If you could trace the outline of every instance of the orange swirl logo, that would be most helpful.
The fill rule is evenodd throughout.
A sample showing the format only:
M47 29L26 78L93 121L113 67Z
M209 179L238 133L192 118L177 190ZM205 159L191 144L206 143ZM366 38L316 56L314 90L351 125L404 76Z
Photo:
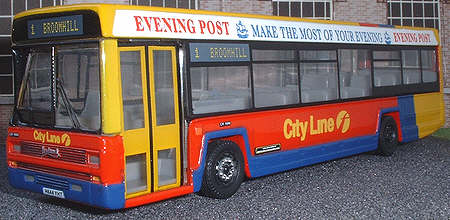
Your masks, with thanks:
M349 129L350 127L350 117L349 113L343 110L338 113L336 120L336 128L341 130L342 133L346 133ZM341 126L342 124L342 128Z
M66 146L70 146L71 142L70 136L69 135L65 133L65 134L62 135L61 138L62 143Z

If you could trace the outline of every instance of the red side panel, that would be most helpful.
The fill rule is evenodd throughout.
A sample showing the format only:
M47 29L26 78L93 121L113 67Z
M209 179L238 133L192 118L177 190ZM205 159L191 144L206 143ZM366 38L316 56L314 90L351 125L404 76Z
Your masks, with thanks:
M189 129L189 165L191 170L195 170L199 167L201 158L203 137L207 132L236 128L245 128L248 133L250 149L252 156L255 155L255 148L279 144L281 147L281 151L286 151L311 146L340 141L346 139L371 135L376 135L378 127L378 122L381 112L387 109L396 109L398 106L397 97L391 98L377 99L325 105L297 108L230 115L198 119L191 122ZM236 141L240 141L239 137ZM223 126L225 124L230 126Z

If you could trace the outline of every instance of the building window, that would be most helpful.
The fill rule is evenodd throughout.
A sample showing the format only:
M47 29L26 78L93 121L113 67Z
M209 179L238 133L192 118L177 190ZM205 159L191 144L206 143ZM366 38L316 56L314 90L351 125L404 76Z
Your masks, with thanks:
M150 6L165 7L176 8L193 9L197 9L197 1L199 0L130 0L130 5Z
M332 20L332 0L273 0L273 15L280 16L299 17L306 18Z
M62 5L64 0L0 0L0 67L0 97L10 97L14 94L13 75L12 68L11 39L11 31L13 19L14 15L22 11L29 10L29 9L45 7L50 6ZM3 102L1 99L0 101L2 104Z
M420 0L391 0L387 2L387 11L388 15L387 18L389 24L394 25L410 26L419 27L429 27L439 29L439 17L440 19L439 10L439 0L430 0L424 1Z

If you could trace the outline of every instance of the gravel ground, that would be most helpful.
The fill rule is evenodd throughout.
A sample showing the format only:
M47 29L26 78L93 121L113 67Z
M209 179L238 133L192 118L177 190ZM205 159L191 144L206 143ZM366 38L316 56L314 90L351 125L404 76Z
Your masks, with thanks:
M202 197L194 194L126 210L112 211L101 210L62 200L11 188L7 181L7 176L4 146L0 153L0 196L0 219L169 219L283 219L287 218L316 219L450 219L450 141L433 137L429 137L419 141L403 145L390 157L382 157L370 154L364 154L319 164L244 182L236 195L226 200L218 200Z

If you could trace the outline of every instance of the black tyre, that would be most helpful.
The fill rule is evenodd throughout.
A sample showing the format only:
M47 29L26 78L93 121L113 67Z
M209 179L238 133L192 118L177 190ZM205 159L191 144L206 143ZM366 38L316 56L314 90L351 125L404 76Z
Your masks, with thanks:
M240 149L233 141L219 140L208 145L208 149L206 162L200 194L208 197L224 199L230 197L239 189L240 185L244 179L244 159Z
M398 143L398 133L396 124L395 120L391 117L390 116L386 116L382 118L382 119L379 136L379 139L377 153L384 156L390 156L393 154L397 147Z

